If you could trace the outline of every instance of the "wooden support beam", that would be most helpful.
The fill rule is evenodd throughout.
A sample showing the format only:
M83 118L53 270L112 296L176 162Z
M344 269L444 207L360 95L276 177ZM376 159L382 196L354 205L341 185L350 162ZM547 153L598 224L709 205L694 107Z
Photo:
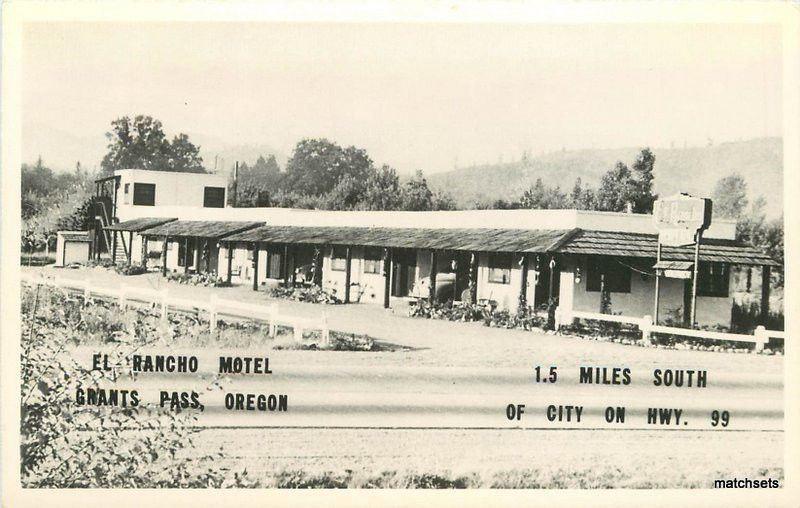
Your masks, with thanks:
M390 249L386 248L384 249L383 264L384 288L384 299L383 306L388 309L390 305L391 279L392 281L391 272L391 268L392 264L391 261L392 253Z
M147 258L148 252L148 237L141 235L141 263L144 268L147 268L148 256Z
M116 265L117 242L117 232L115 229L112 233L112 265Z
M437 264L437 250L431 250L429 279L430 280L429 289L429 303L434 304L436 296L436 286Z
M285 287L288 287L290 282L289 257L289 244L284 244L282 259L282 276Z
M162 248L162 276L166 276L167 271L168 237L169 236L165 236L163 241Z
M292 246L289 250L289 254L291 273L290 277L291 281L291 285L292 287L296 286L297 273L296 260L296 247Z
M527 296L528 274L528 256L523 253L522 255L520 269L521 267L521 279L519 299L519 305L520 309L525 309L527 306Z
M190 260L189 262L190 257L189 246L189 239L187 236L184 240L184 273L188 275Z
M471 254L470 265L469 279L470 287L470 299L472 304L477 303L478 285L478 259L479 255L476 251Z
M548 305L554 300L554 278L556 263L555 258L551 256L549 262L549 279L548 298L549 298Z
M227 269L226 280L229 285L232 281L232 264L233 242L228 242L226 251L227 257Z
M319 247L315 247L314 264L313 283L318 286L322 287L323 266L324 260L323 253L323 249Z
M128 264L131 265L132 263L132 253L133 237L133 233L131 230L129 233L129 240L128 244L127 253Z
M352 249L349 245L346 248L346 256L345 279L345 303L350 303L350 296L351 274Z
M253 268L254 266L253 275L253 290L256 291L258 290L258 281L259 259L259 243L255 241L252 248L253 250Z
M771 267L766 265L762 267L761 299L761 324L766 327L769 319L770 304L769 300L770 296Z

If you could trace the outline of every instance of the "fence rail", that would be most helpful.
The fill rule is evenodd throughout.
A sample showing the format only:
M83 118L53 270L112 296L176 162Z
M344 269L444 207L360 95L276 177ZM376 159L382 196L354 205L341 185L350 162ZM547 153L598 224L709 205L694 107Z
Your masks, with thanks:
M656 333L693 337L711 340L750 343L755 344L754 352L760 352L771 337L785 339L785 331L768 330L762 325L757 326L753 335L740 334L664 326L654 324L651 316L647 315L640 318L628 316L614 315L580 311L574 311L557 307L555 314L556 330L576 319L583 319L630 324L638 327L642 334L643 340L650 340L651 334Z
M63 289L81 291L84 297L88 299L94 296L113 299L123 308L134 302L143 303L159 307L162 320L166 320L169 309L187 312L205 312L209 318L211 332L217 330L219 316L265 321L269 324L269 335L276 338L278 325L292 328L294 339L301 342L306 331L320 331L322 344L327 345L330 339L330 332L326 313L319 318L307 318L283 315L279 313L277 304L259 305L220 298L213 294L208 302L197 300L170 296L167 288L159 290L133 287L107 288L93 286L90 282L71 279L49 278L27 274L21 274L22 283L33 285L45 285Z

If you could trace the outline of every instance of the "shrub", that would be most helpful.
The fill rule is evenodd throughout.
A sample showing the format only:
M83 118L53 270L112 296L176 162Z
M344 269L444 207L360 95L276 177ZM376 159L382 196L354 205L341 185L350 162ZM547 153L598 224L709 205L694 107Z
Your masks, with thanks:
M139 264L129 264L125 263L123 264L115 265L114 268L117 273L127 276L136 275L147 273L147 268Z
M289 299L296 301L315 303L332 304L341 304L342 302L335 294L327 291L316 285L310 286L298 286L294 287L290 286L286 287L280 286L271 289L270 293L270 297Z
M183 284L199 286L228 287L231 285L226 280L216 275L216 273L196 273L172 272L167 272L167 280Z
M145 340L139 335L137 326L124 330L117 347L110 351L110 363L118 367L111 371L89 371L73 360L67 349L79 331L71 326L75 317L70 311L58 315L55 309L81 305L61 292L38 286L35 290L25 288L23 296L21 347L22 398L20 427L21 445L21 474L23 487L68 488L99 487L103 488L206 487L252 486L246 475L231 472L216 465L217 456L191 453L194 415L162 410L148 404L112 406L82 406L75 403L76 387L92 388L131 374L126 358ZM147 321L129 310L123 314L135 321ZM93 327L92 322L84 321L82 327ZM156 333L154 339L162 338Z

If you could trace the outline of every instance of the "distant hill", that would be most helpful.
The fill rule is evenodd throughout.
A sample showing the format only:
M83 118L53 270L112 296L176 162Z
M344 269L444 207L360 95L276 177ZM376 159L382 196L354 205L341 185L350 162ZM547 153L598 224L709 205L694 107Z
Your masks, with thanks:
M740 173L747 182L750 201L761 194L768 199L767 215L774 218L783 212L782 140L778 138L761 138L745 141L728 142L701 147L675 148L651 148L656 156L655 171L655 189L662 196L680 192L687 192L700 196L709 196L718 180L735 172ZM492 164L461 168L452 171L427 175L427 179L432 188L443 190L451 194L461 207L471 207L478 203L490 203L498 199L516 199L540 177L545 184L558 185L568 193L579 176L585 184L596 187L604 173L620 160L631 165L641 148L632 147L621 149L592 149L560 151L509 163Z

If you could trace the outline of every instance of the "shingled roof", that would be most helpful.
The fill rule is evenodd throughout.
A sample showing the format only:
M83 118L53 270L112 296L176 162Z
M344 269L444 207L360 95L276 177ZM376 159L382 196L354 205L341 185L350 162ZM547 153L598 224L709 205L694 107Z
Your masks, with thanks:
M227 221L195 221L177 220L156 226L143 231L143 235L152 236L187 237L219 238L236 233L237 233L263 225L263 222Z
M133 219L106 226L104 229L114 231L127 231L138 232L160 225L177 220L177 218L149 217L144 217L142 218Z
M546 252L553 249L571 230L534 230L487 228L460 228L452 229L430 228L396 228L277 226L266 225L226 237L223 241L344 245L453 250L507 252Z
M603 255L645 258L656 258L658 239L657 235L615 232L579 230L554 252L562 253ZM754 247L741 244L731 240L703 239L700 246L699 257L701 261L723 262L744 265L763 265L778 266L780 265L765 253ZM671 247L663 246L661 258L665 260L690 261L694 259L694 247Z

